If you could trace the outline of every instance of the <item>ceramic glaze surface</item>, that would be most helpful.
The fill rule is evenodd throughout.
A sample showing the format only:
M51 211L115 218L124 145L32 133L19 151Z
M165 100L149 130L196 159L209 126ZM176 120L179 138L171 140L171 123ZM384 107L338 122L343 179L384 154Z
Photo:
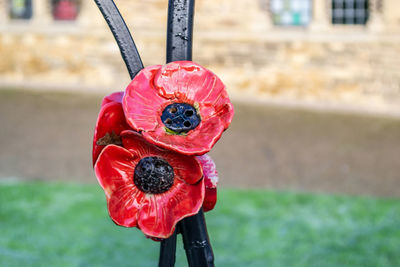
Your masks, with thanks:
M105 193L110 217L118 225L129 227L138 227L147 236L158 238L167 238L173 233L176 223L186 217L196 214L203 204L205 189L202 169L198 160L194 157L180 154L162 149L146 142L139 133L128 130L121 133L123 147L111 144L106 146L100 154L94 167L97 178ZM150 157L155 157L165 159L173 170L173 184L168 188L163 188L164 192L155 194L143 192L134 182L135 169L140 165L140 161Z
M147 141L161 147L188 155L202 155L210 151L211 149L231 123L234 113L233 106L230 101L223 83L215 74L194 62L186 61L177 61L164 65L158 65L147 67L139 72L126 89L122 104L127 122L131 128L141 133ZM168 114L168 107L175 106L179 113L177 118L172 114ZM184 114L186 110L191 112L189 117Z

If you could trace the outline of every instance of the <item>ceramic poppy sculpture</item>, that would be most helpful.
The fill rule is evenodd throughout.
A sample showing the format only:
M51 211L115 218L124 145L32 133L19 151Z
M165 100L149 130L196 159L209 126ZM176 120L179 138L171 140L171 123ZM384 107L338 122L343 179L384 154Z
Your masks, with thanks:
M205 190L202 168L199 161L194 157L181 154L163 149L146 142L140 134L130 130L121 132L121 139L123 147L111 144L105 147L99 155L94 167L97 178L105 193L110 217L118 225L128 227L138 227L146 236L158 238L168 238L174 231L176 223L186 217L197 214L203 203Z
M128 227L138 227L147 236L155 240L168 238L174 231L176 224L184 218L196 214L202 206L204 211L211 211L216 204L218 176L215 165L211 158L205 154L209 151L229 125L233 116L233 108L223 84L215 74L192 62L182 61L167 64L148 67L139 72L124 92L118 92L108 95L103 99L94 134L92 159L97 179L105 192L109 214L113 221L118 225Z
M141 70L127 87L122 103L127 123L135 130L141 133L147 141L161 147L188 155L202 155L210 151L213 146L221 136L223 131L227 129L231 122L234 114L233 106L230 101L224 85L220 79L212 72L197 64L189 61L178 61L163 65L159 65L147 67Z
M100 153L106 146L112 144L120 146L123 146L121 135L121 132L128 130L132 130L126 122L121 103L124 92L115 92L103 98L99 115L97 120L93 143L92 157L93 165L95 164ZM204 175L205 195L203 204L203 208L205 212L212 210L216 204L217 198L217 190L218 176L215 164L210 156L206 155L208 154L197 157L203 171Z

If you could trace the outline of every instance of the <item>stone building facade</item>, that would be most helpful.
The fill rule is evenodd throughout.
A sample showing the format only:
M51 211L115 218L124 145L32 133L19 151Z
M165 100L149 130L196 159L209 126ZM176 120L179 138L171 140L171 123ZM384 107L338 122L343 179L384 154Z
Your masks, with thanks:
M216 72L225 82L233 98L240 99L328 107L342 107L352 109L375 110L386 112L400 112L400 1L395 0L196 0L194 46L194 60ZM129 82L129 77L112 36L94 2L89 0L0 0L0 87L71 90L90 92L102 90L111 91L124 89ZM145 65L162 64L165 60L165 39L167 15L167 0L115 0L131 30Z

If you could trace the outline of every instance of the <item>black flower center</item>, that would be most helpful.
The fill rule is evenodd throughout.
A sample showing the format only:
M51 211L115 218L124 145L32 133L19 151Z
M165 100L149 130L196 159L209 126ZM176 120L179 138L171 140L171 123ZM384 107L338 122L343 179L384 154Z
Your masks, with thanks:
M177 134L184 133L196 128L199 124L201 120L199 115L197 113L196 109L192 106L188 104L184 103L175 103L167 106L164 110L162 114L161 119L165 126L167 128Z
M157 157L146 157L141 159L137 165L134 172L134 182L137 187L142 191L146 193L159 194L168 191L172 186L174 182L174 171L171 165L165 160L161 158Z

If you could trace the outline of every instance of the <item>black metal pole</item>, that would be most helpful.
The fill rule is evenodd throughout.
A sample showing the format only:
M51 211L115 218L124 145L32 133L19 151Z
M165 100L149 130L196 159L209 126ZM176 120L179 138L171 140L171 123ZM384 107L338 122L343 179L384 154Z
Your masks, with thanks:
M184 246L186 253L187 259L190 267L210 267L214 266L214 257L211 245L209 241L203 210L201 209L199 213L193 216L186 218L180 222L180 228L183 239Z
M94 0L103 15L118 45L123 59L130 75L131 79L133 79L139 71L143 68L143 64L132 37L128 28L113 0Z
M167 63L174 61L188 60L192 60L193 21L195 0L169 0L168 13L167 40ZM214 266L214 257L207 231L203 210L201 209L198 214L184 219L178 223L177 227L182 235L188 263L190 267L210 267ZM172 266L162 263L162 258L164 254L175 254L176 250L176 236L173 236L161 242L160 258L159 267Z
M161 241L160 250L159 263L159 267L174 267L176 258L176 246L177 234L177 230L176 228L172 236L165 240Z
M193 23L195 0L169 0L168 13L167 38L167 63L173 61L188 60L192 60L192 45L193 27Z

